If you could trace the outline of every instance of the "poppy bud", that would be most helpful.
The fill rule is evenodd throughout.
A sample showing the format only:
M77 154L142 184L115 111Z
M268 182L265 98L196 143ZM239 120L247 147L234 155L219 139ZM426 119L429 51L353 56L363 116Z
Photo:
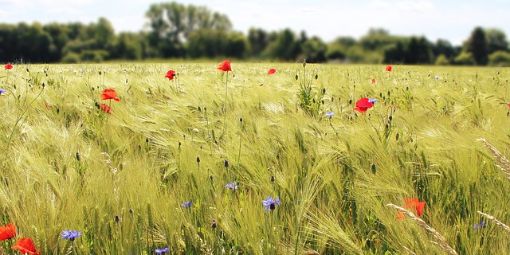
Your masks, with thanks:
M211 224L211 228L214 229L218 228L217 227L217 222L214 220L212 220Z
M322 94L325 94L326 92L326 88L322 88Z
M130 214L134 214L134 210L131 208L130 207L129 212Z
M393 117L392 119L392 115L389 116L389 121L392 121Z
M146 143L149 143L149 139L147 137L146 139Z
M395 139L396 137L396 141L400 140L399 139L399 133L397 133Z
M348 105L352 105L352 99L350 99L348 103L350 104Z
M198 108L198 111L202 112L200 111L202 111L200 105Z
M376 165L373 163L372 162L371 169L372 173L375 174L376 174L377 168L376 170Z
M200 158L197 156L196 160L199 165L200 162Z
M178 145L179 150L181 146L181 142L179 140Z
M114 218L115 223L119 223L120 221L120 217L117 215L115 215Z
M243 122L243 118L241 116L240 120L241 124Z
M297 79L299 78L297 74L296 73L295 80L299 80Z
M207 112L207 108L205 106L204 108L204 112Z
M318 78L318 74L316 74L315 77L316 81Z
M76 156L75 154L76 158L76 160L79 161L81 160L81 157L79 152L76 152Z
M98 75L102 75L102 71L97 72L100 74Z
M30 71L29 68L26 68L26 70L29 74Z
M229 167L229 161L228 160L224 160L224 167L227 168Z
M56 110L57 114L59 114L60 110L58 106Z
M270 181L274 183L275 181L275 176L271 176Z

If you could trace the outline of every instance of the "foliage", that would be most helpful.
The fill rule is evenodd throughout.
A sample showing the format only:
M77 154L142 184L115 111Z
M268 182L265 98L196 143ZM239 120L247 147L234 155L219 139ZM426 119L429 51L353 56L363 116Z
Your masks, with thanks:
M506 254L510 245L508 233L491 221L475 229L482 219L478 210L494 215L501 222L510 224L510 215L506 203L509 199L510 183L489 151L477 139L483 136L507 158L510 119L507 115L509 69L483 68L397 66L390 74L380 65L308 65L300 80L311 76L314 91L324 87L319 114L313 116L298 107L301 98L296 97L295 64L270 64L279 71L273 76L266 75L268 64L234 64L235 75L229 81L228 112L223 111L224 94L221 74L214 75L215 63L132 64L128 63L92 65L17 65L1 80L8 95L0 97L3 114L0 123L1 132L0 223L15 222L20 235L32 237L43 254L125 254L153 254L156 248L169 247L172 254L408 254L442 254L443 250L430 241L438 241L415 219L396 220L397 211L384 205L402 206L406 197L416 197L427 203L421 220L437 232L459 254ZM113 105L111 115L97 109L102 89L113 86L121 100ZM355 113L353 102L365 95L379 100L366 114ZM282 204L273 211L265 211L262 201L269 196L279 198ZM83 235L72 242L60 238L61 231L66 229L80 230ZM170 66L178 70L179 90L163 76ZM228 190L224 185L236 181L238 190ZM325 118L324 110L335 112L334 118ZM184 201L193 201L190 208L182 208ZM220 136L225 123L228 131Z

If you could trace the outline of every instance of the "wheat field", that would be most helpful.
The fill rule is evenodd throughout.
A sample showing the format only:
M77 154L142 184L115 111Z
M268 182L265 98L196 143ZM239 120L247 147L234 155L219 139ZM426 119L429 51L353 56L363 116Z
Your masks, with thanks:
M217 70L216 63L173 62L164 64L148 63L143 64L15 65L13 70L1 70L0 86L7 92L1 97L0 144L1 148L0 225L15 223L19 237L31 237L41 254L154 254L167 247L170 254L510 254L510 236L504 225L510 223L510 185L507 155L510 147L509 86L510 72L508 68L396 66L389 72L379 65L312 65L273 63L232 63L233 72L224 73ZM354 110L356 101L364 97L377 99L374 106L363 113ZM416 198L426 203L422 214L404 205L407 198ZM120 101L101 99L102 90L114 88ZM82 236L70 241L60 237L63 230L78 230ZM11 248L14 240L1 242L2 254L17 254ZM170 68L178 72L175 80L167 80L164 75ZM103 112L99 106L103 103L111 107L110 113ZM278 71L268 76L269 67Z

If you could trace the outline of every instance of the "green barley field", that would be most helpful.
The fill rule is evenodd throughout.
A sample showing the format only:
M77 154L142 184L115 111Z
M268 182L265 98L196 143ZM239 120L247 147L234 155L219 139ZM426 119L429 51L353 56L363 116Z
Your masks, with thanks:
M232 63L233 72L223 73L217 69L217 63L174 63L164 64L14 65L13 70L1 70L0 86L7 91L0 99L1 121L0 225L15 223L18 237L31 237L41 254L162 254L160 249L168 248L168 254L508 254L510 250L510 230L503 224L510 224L510 165L505 156L510 156L510 125L509 108L510 68L395 66L391 72L378 65L325 65ZM354 110L357 100L364 97L376 99L374 106L363 113ZM101 93L108 88L114 88L120 101L102 100ZM60 237L63 230L77 230L82 234L72 241ZM2 254L19 254L11 249L14 239L1 242ZM426 202L422 212L405 202L410 197ZM169 68L177 72L177 78L170 81L164 77ZM109 114L101 110L101 103L111 107ZM276 68L276 74L268 75L269 68Z

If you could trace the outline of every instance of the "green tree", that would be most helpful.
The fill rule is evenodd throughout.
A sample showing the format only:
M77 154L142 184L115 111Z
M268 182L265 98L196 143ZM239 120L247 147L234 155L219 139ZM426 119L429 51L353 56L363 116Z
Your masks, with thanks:
M497 51L489 55L489 64L493 66L501 66L510 67L510 52L502 51Z
M189 5L184 5L174 2L169 3L152 4L146 14L149 21L149 44L158 51L154 53L166 57L184 56L184 45L188 40L191 34L195 31L203 29L224 31L227 32L233 29L231 23L227 16L211 11L205 7Z
M490 54L497 51L508 51L509 47L509 43L504 32L498 29L486 29L485 32L487 43L487 50L488 54Z
M269 35L265 30L257 28L251 28L248 33L248 35L249 51L250 55L254 57L261 57L261 56L263 52L267 47L269 43Z
M473 31L465 46L467 52L471 53L474 60L477 65L486 65L488 61L488 55L487 42L484 30L482 28L478 27L473 30Z
M294 32L289 29L285 29L278 33L277 33L275 38L270 44L267 49L269 56L273 58L284 60L296 60L296 59L300 53L300 46L298 41L295 36Z

